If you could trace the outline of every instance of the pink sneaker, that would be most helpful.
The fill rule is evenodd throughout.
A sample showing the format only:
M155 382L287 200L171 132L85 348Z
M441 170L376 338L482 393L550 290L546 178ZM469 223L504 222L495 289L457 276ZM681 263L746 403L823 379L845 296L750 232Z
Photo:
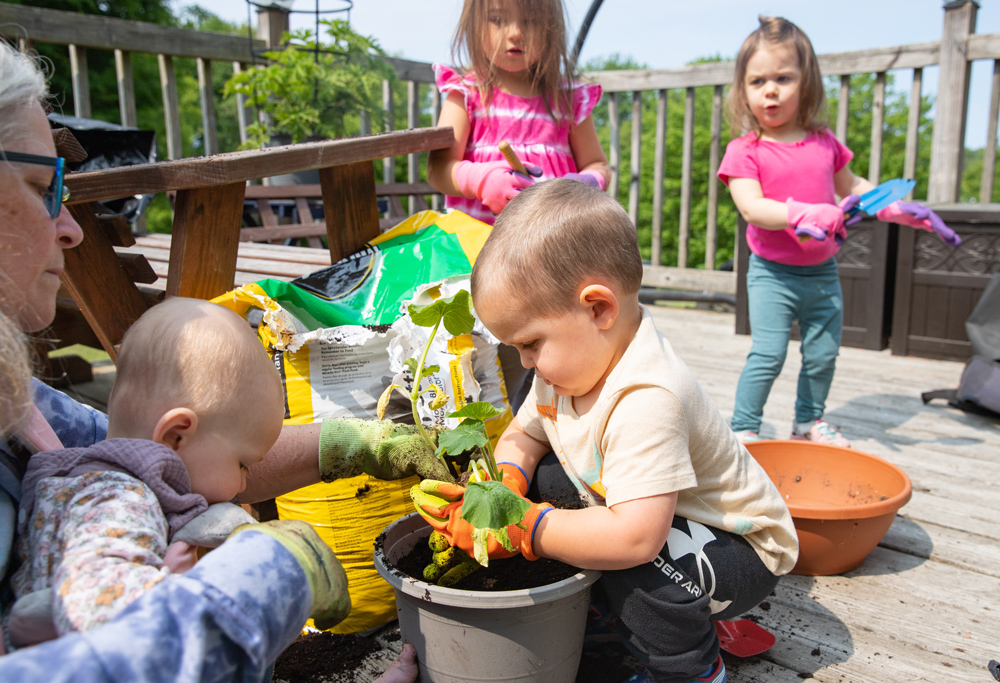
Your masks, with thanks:
M763 438L756 432L748 430L742 430L735 432L735 434L739 441L744 444L763 440Z
M850 442L835 428L823 419L818 419L814 421L805 423L793 422L793 429L790 439L808 440L819 444L830 445L847 448L851 447Z

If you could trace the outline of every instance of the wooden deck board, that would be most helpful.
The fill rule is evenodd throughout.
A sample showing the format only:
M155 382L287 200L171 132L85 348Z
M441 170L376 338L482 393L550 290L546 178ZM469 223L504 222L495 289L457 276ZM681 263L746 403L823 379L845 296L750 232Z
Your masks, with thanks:
M954 410L941 401L923 406L920 392L958 385L962 363L893 356L889 353L845 348L841 352L826 415L844 431L855 447L900 465L914 481L914 495L879 546L858 570L839 577L786 577L779 585L767 611L754 610L761 624L779 636L776 647L759 659L781 667L761 677L762 668L729 657L730 681L778 680L787 669L826 682L891 683L907 681L992 680L986 664L1000 655L1000 500L996 488L1000 473L1000 429L995 421ZM734 335L732 315L657 307L653 317L727 418L731 416L736 383L752 340ZM784 370L776 382L765 410L765 435L785 438L790 428L800 359L798 342L791 342Z

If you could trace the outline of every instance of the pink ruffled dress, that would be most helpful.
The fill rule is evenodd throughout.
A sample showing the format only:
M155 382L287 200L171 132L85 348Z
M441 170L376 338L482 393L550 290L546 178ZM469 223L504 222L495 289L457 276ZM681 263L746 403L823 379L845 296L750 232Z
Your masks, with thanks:
M578 171L569 143L570 131L588 117L600 99L602 92L601 85L572 83L572 120L556 121L547 111L542 96L520 97L494 88L492 102L487 110L477 88L474 74L460 74L452 68L441 64L434 64L437 87L444 96L453 91L462 93L471 128L463 159L475 162L486 162L503 160L497 144L506 140L522 161L540 167L544 173L541 179L558 178ZM477 219L492 225L496 216L477 199L447 196L445 206L459 210Z

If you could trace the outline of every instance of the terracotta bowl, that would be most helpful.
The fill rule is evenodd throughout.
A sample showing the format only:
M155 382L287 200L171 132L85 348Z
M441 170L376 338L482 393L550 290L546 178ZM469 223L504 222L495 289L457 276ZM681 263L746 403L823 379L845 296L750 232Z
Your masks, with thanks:
M843 573L858 567L885 535L898 511L911 498L911 481L900 468L880 458L857 450L817 444L799 440L772 440L749 443L747 448L768 474L786 501L799 537L800 553L792 574L830 575Z

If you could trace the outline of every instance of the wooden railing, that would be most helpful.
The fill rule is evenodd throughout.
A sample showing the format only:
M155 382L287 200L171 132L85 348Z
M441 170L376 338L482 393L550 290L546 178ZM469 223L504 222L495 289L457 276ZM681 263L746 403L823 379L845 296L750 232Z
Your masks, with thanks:
M603 85L609 113L609 154L613 176L610 190L617 199L621 169L620 99L631 93L631 126L628 210L634 221L638 219L642 171L641 136L643 93L657 92L650 259L644 279L646 285L734 293L734 273L717 271L719 186L715 176L721 153L723 95L733 76L733 62L719 62L662 70L589 72L584 77ZM929 203L953 203L959 200L971 61L994 59L980 202L991 202L996 162L997 119L1000 114L1000 34L975 35L977 4L971 0L958 0L945 6L941 41L822 55L818 58L824 76L840 76L835 132L839 139L846 140L852 75L875 74L875 81L868 177L874 184L882 180L884 111L887 71L912 70L913 81L905 146L904 175L913 178L917 169L921 97L923 93L923 69L938 64L939 72L927 197ZM119 93L123 123L134 124L134 96L128 67L130 51L158 53L170 158L180 153L176 87L172 75L173 58L195 58L203 75L212 59L232 61L234 70L243 68L251 56L248 38L225 36L0 3L0 26L12 23L22 26L33 41L67 44L73 61L74 107L79 116L88 114L85 48L114 49L119 67ZM671 266L661 264L665 172L672 159L665 159L666 109L667 94L676 88L685 92L677 262ZM693 227L691 223L696 88L711 88L710 131L704 268L690 268L689 245ZM399 78L407 83L407 127L419 127L421 108L420 87L434 83L430 64L393 59ZM255 50L274 42L288 16L275 9L259 13L258 35L268 39L253 42ZM212 94L202 77L201 100L206 151L213 151L214 104ZM419 155L408 155L408 182L420 182L422 176ZM431 120L436 122L441 102L437 89L432 87ZM393 90L385 82L383 102L386 111L394 112ZM385 159L382 177L395 178L395 159ZM250 115L239 106L241 131ZM371 129L363 118L361 134Z

